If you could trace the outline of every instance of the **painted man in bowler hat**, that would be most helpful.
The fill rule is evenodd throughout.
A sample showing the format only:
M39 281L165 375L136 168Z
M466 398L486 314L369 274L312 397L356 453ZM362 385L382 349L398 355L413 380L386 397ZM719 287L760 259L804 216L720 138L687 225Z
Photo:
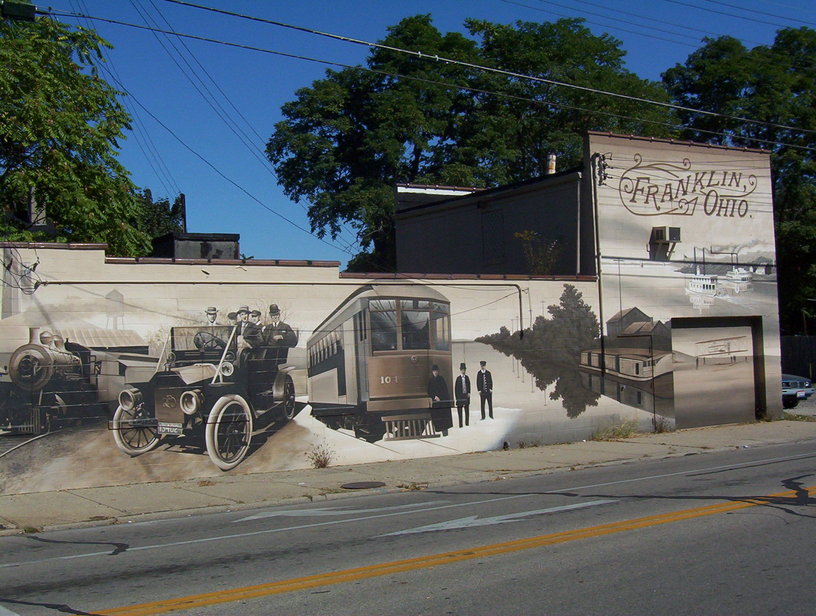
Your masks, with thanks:
M206 317L207 315L208 325L213 326L217 325L217 318L218 312L216 307L210 305L205 311Z
M281 320L281 312L277 304L270 304L269 309L269 317L270 321L263 329L263 339L265 345L271 347L270 353L267 353L267 358L275 358L282 363L286 361L288 356L288 349L297 345L298 341L298 335L288 324Z
M432 367L432 374L429 380L428 387L428 395L431 399L432 407L437 408L450 408L450 398L448 388L444 378L440 375L438 366L435 363Z

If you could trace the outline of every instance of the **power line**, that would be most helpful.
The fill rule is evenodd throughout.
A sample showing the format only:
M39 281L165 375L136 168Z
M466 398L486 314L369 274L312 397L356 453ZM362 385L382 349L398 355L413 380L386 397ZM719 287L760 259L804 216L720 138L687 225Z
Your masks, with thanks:
M165 35L170 44L201 86L196 86L195 82L157 37L164 50L211 108L228 128L243 144L263 167L277 179L274 168L259 145L254 141L225 108L221 105L200 76L173 41L175 37L189 57L203 73L248 129L253 133L259 142L264 141L252 124L244 115L187 45L183 37L179 37L171 24L158 8L153 0L148 0L153 8L174 35ZM149 13L143 6L141 11L137 5L141 6L141 0L130 0L132 4L148 26L159 27L154 19L148 20ZM342 235L347 230L341 226L339 235L340 243L349 248L356 242ZM299 206L308 214L308 208L298 201ZM336 235L335 241L339 240Z
M350 43L404 54L420 59L446 63L491 73L588 92L636 102L644 103L682 111L776 128L816 134L816 130L784 125L687 107L675 104L643 98L555 80L477 64L431 54L415 51L330 33L277 21L196 4L182 0L163 0L166 2L239 18L254 21ZM683 4L677 0L665 0L672 2Z
M289 58L354 70L364 71L377 74L467 91L529 102L540 105L546 104L562 108L580 111L588 113L664 126L674 129L687 128L702 133L724 137L728 139L735 138L760 143L816 152L815 148L751 136L737 135L664 122L568 105L552 101L541 101L524 97L429 79L403 75L380 70L284 52L190 34L169 31L107 18L88 16L82 16L93 20L145 30L155 30L159 32L206 42ZM51 11L51 15L77 17L77 15L67 14ZM803 129L791 129L806 132L816 132ZM710 112L703 112L717 116L723 115ZM426 54L421 54L425 57L433 57ZM176 0L164 0L171 2Z
M208 91L208 88L203 79L197 75L195 69L176 46L172 42L171 37L177 38L183 45L184 36L176 32L166 19L162 17L170 29L169 31L156 27L156 22L149 17L146 9L140 5L139 0L131 0L131 4L146 24L142 29L151 31L164 51L203 99L228 128L261 164L268 171L275 177L274 171L260 148L253 144L248 135L235 123L230 121L228 113ZM351 255L351 248L357 241L342 235L342 231L349 231L341 226L341 234L333 239L339 242L340 246L331 245ZM184 44L184 47L192 58L204 71L218 90L236 111L240 116L240 112L224 93L212 77L197 60L192 52ZM175 58L173 54L157 35L162 34L168 37L168 41L184 63L189 71ZM75 17L90 20L98 18L87 15L75 15ZM119 77L106 70L117 83L124 84ZM254 129L245 117L241 115L247 125L254 131ZM155 171L157 170L148 156L147 161ZM302 204L298 204L305 211L309 210ZM137 145L141 146L137 134ZM136 27L135 23L129 26ZM159 176L160 182L164 183ZM133 115L138 118L138 114Z
M133 133L137 146L169 197L173 194L180 194L182 191L152 140L149 133L145 129L137 110L130 105L128 100L124 98L123 103L133 119ZM106 62L98 66L108 74L119 75L116 66L106 48L102 46L101 51ZM76 0L81 8L86 6L84 0ZM91 21L86 19L88 29L92 29ZM70 0L72 8L75 0Z
M641 20L645 20L687 30L691 32L696 32L705 35L717 37L723 36L719 33L700 29L669 21L657 19L640 14L616 8L614 12L618 14L631 16ZM585 4L606 10L611 10L604 5L588 0L571 0L581 4ZM761 45L764 43L747 39L741 39L754 45Z
M770 17L778 18L796 22L809 26L815 25L813 22L785 16L769 13L755 9L742 7L742 6L732 4L725 2L714 0L704 0L710 3L737 9L746 12L753 13Z
M267 205L249 191L225 174L213 164L190 146L175 133L170 127L165 124L146 107L131 93L127 91L123 84L117 83L136 103L146 113L172 136L184 147L203 162L225 180L245 194L262 207L296 228L314 237L329 246L336 249L340 249L348 254L352 253L348 250L340 247L322 238L315 236L313 232L299 225L290 219Z
M770 22L766 19L761 19L742 16L737 14L718 10L704 7L679 0L664 0L662 1L682 6L726 16L762 24L767 25L772 25L778 27L787 27L787 25L778 23Z
M611 25L591 20L581 17L581 19L587 23L644 37L689 47L696 46L691 43L628 29L620 26ZM575 19L574 15L562 13L548 9L533 6L514 0L500 0L504 3L518 6L536 11L568 18ZM653 30L681 36L695 40L692 36L680 33L670 31L659 28L653 28ZM547 0L538 0L540 3L570 9L573 8L556 2L551 2ZM599 17L632 25L631 22L594 13L588 13Z

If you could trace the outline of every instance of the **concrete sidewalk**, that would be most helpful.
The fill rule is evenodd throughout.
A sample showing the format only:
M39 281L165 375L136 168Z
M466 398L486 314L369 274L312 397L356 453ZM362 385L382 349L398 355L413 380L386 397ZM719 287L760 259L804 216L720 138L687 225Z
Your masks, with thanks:
M228 474L202 479L61 490L22 494L0 495L0 535L74 527L120 523L280 504L325 500L375 491L413 490L508 478L648 459L654 459L816 439L816 422L776 421L692 429L660 434L646 434L618 441L594 441L480 453L298 470L235 475ZM342 485L355 482L384 482L384 487L366 490L345 490Z

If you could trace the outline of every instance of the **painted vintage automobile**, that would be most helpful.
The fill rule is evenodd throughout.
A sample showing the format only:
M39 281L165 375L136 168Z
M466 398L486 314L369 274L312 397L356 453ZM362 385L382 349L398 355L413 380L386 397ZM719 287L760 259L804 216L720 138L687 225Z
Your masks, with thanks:
M238 328L230 325L173 327L160 357L157 371L148 382L138 384L120 394L118 407L110 425L116 445L131 457L151 451L163 440L203 436L209 458L220 470L229 470L241 463L248 452L256 423L275 421L278 425L293 419L299 409L296 401L294 365L286 363L288 349L265 343L261 337L251 343L237 333Z

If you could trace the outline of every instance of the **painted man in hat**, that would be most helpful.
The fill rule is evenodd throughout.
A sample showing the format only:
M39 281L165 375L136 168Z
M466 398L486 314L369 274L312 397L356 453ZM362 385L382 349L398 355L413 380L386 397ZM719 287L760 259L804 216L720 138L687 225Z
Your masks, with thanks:
M218 325L217 320L218 311L215 306L209 306L205 311L205 312L209 326L213 326Z
M486 369L486 360L480 361L480 369L477 375L477 389L479 392L481 400L481 419L485 420L485 403L487 403L489 410L489 417L493 419L492 393L493 385L492 376L489 370Z
M222 338L218 336L217 323L217 317L218 311L214 306L209 306L205 311L209 329L200 331L195 334L193 341L194 345L200 350L205 351L221 351L227 345Z
M455 384L455 401L458 415L459 427L463 427L463 408L464 410L464 425L469 425L469 408L471 385L469 377L466 373L466 363L460 363L460 375L456 377Z
M261 313L258 309L250 311L249 321L253 323L261 329Z
M444 378L440 374L438 366L435 363L432 367L432 374L429 380L428 387L428 395L431 399L432 408L450 408L450 398L448 388Z
M248 306L244 305L239 307L237 311L236 337L240 336L239 343L243 342L246 346L253 348L262 343L261 334L261 330L259 326L249 320L250 312Z
M281 319L281 312L277 304L270 304L269 309L269 317L270 321L263 329L263 339L265 345L271 347L267 355L268 358L277 358L278 362L282 363L286 362L288 355L288 349L297 345L298 341L298 335L290 326Z

